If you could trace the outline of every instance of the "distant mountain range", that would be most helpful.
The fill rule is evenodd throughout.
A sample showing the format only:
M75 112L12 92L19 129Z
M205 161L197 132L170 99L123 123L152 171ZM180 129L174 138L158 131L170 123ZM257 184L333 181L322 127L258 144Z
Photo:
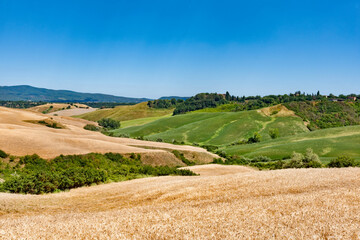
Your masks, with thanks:
M65 90L54 90L43 88L39 88L26 85L19 85L17 86L0 86L0 100L13 101L33 101L56 102L105 102L128 103L138 103L146 101L151 100L146 98L135 98L116 96L104 94L94 93L82 93L73 91Z

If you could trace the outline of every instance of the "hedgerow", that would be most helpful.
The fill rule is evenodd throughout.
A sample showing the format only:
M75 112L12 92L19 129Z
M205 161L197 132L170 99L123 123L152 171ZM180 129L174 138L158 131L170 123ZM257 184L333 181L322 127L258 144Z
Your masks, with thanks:
M48 193L101 183L126 180L149 176L180 175L190 176L196 174L189 170L184 170L166 166L152 166L142 164L140 155L133 154L128 158L116 153L107 153L105 154L92 153L84 155L61 155L49 161L41 158L37 155L29 155L19 158L17 163L5 163L1 161L0 168L0 177L6 181L0 184L0 191L15 193L24 193L37 194Z

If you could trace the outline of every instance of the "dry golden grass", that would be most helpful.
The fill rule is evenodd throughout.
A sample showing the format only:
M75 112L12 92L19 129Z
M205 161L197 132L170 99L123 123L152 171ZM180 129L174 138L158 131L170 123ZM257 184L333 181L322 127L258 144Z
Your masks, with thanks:
M29 108L27 109L36 112L42 113L43 111L47 111L47 109L49 113L61 110L61 109L65 109L70 106L70 108L77 108L74 106L69 105L71 104L61 103L49 103L45 104ZM51 105L53 107L50 109Z
M293 169L262 172L236 166L224 166L212 165L190 167L204 175L193 177L173 176L142 179L82 188L61 193L40 196L0 194L0 238L7 239L359 239L360 233L360 168L336 169Z
M88 113L93 112L97 110L97 108L71 108L73 109L58 110L60 111L53 112L48 114L48 115L55 116L75 116Z
M77 103L72 105L64 103L47 103L47 104L36 106L28 109L28 110L41 113L47 110L47 114L52 116L56 115L61 116L73 116L88 113L97 110L97 108L92 108L84 104ZM52 107L52 108L49 107L53 106Z
M135 105L128 105L118 106L114 108L106 109L100 109L96 111L90 113L84 114L77 116L77 117L93 121L97 121L103 118L111 118L116 120L123 121L138 119L144 118L157 117L164 116L172 114L174 109L161 109L151 108L147 106L147 102L143 102Z
M288 109L284 106L281 104L280 104L273 106L264 108L257 110L258 112L263 114L267 116L281 117L292 116L296 116L296 115L293 111Z
M185 165L171 153L168 151L175 150L192 152L196 155L202 155L202 162L210 162L217 156L201 148L186 146L175 145L163 143L143 141L133 139L108 137L98 132L94 132L82 129L88 123L93 123L86 120L59 116L52 116L53 120L66 128L64 129L55 129L44 126L23 121L37 121L47 119L49 115L23 110L0 107L0 149L15 156L21 156L35 153L45 158L52 158L62 154L84 154L92 152L98 152L102 153L109 152L116 152L124 154L133 152L143 154L145 162L154 165L160 164L167 165Z

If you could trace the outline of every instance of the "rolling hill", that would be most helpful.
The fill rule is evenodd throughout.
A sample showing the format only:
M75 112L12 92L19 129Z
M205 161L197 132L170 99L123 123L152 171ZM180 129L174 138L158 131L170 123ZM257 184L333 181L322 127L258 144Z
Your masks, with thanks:
M252 136L255 132L259 132L262 136L264 140L270 139L269 132L270 129L277 128L281 137L307 132L308 130L301 119L285 108L273 107L274 114L268 113L265 109L256 111L230 112L195 112L176 116L166 117L137 126L128 127L114 130L115 136L120 136L126 134L132 137L143 137L152 140L156 140L160 139L166 142L171 142L174 140L188 144L198 143L196 144L223 146L243 140L247 139Z
M329 157L335 157L343 155L351 156L356 158L360 158L360 126L348 126L344 127L332 128L314 131L281 138L269 141L266 141L254 144L250 144L226 147L219 149L231 155L240 155L250 157L261 155L270 157L276 159L287 157L291 155L293 151L304 153L307 148L312 148L319 156L324 158Z
M122 97L104 94L94 93L81 93L72 91L64 90L54 90L43 88L39 88L26 85L20 85L16 86L0 86L0 100L13 101L33 101L56 102L108 102L131 103L137 103L142 102L150 100L149 99L143 98L136 98Z
M33 107L27 109L29 110L41 113L51 113L67 109L86 108L90 108L86 105L82 104L74 104L56 103L49 103L41 105L40 105Z
M288 158L294 151L304 153L307 148L311 148L324 160L344 155L348 155L360 160L360 125L323 129L310 132L301 118L297 116L282 105L265 108L257 110L237 112L220 112L227 110L231 106L224 105L216 108L203 109L190 113L141 122L142 119L138 119L136 125L131 121L125 123L123 128L114 130L115 136L124 136L145 138L154 141L175 142L188 144L211 145L218 147L218 151L222 151L230 155L235 155L248 157L267 156L273 159L277 159ZM262 137L261 142L250 144L244 144L240 141L249 139L257 131ZM269 134L270 129L279 129L279 138L272 140Z
M103 118L111 118L117 120L123 121L130 120L145 118L159 117L167 115L171 115L174 109L156 109L147 107L147 102L143 102L135 105L119 106L109 109L102 109L89 113L83 114L76 117L92 121L97 121Z
M113 152L125 154L138 153L142 155L142 161L148 164L157 165L183 166L186 165L171 152L175 150L185 153L183 154L192 161L199 163L211 162L216 155L208 152L204 149L190 146L182 146L162 143L143 141L133 139L108 137L98 132L94 132L83 129L86 124L93 123L85 120L59 116L51 116L27 110L23 110L0 107L0 149L12 155L17 156L31 155L35 153L44 158L48 159L53 158L61 154L67 155L76 154L84 154L92 152L102 153ZM39 121L45 121L57 123L58 126L62 126L62 130L35 123L39 123Z

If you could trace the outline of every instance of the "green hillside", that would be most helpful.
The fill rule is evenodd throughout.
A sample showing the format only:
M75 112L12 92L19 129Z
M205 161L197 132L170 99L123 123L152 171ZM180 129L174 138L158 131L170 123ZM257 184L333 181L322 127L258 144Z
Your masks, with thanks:
M304 153L307 148L311 148L321 157L334 157L342 155L348 155L354 157L360 157L360 126L348 126L346 127L340 127L314 131L296 135L297 136L290 136L268 141L264 141L259 143L234 146L221 148L221 150L231 155L240 155L250 157L261 155L268 156L274 159L286 157L291 155L293 151Z
M123 121L144 118L148 118L159 117L172 114L173 109L156 109L147 107L147 102L143 102L135 105L119 106L114 108L108 109L102 109L92 112L77 116L77 117L92 121L97 121L103 118L111 118L117 120Z
M243 140L247 139L252 136L255 132L259 132L262 136L263 140L271 139L269 135L269 130L275 128L279 129L279 136L281 137L298 134L299 133L308 132L308 130L300 118L295 116L286 116L282 117L277 115L267 116L257 111L245 111L241 112L215 112L191 113L163 118L138 126L128 127L114 130L115 136L120 136L125 134L131 137L143 137L147 139L156 141L160 139L166 142L172 142L175 140L178 142L184 142L188 144L198 144L223 146Z

